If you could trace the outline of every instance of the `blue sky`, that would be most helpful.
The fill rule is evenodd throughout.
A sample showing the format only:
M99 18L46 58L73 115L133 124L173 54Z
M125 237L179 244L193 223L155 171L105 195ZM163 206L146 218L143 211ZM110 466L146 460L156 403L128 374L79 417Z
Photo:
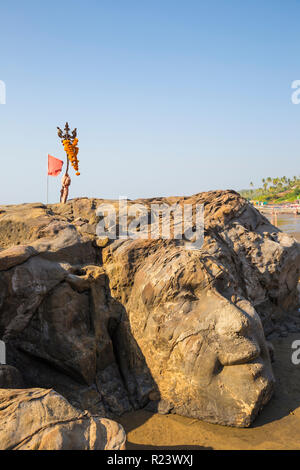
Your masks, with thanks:
M0 204L45 201L47 153L63 159L63 150L56 134L56 125L63 126L66 121L79 130L79 154L81 177L73 175L70 196L116 198L122 195L131 198L161 195L186 195L212 189L239 189L249 187L250 180L258 185L262 177L291 176L299 174L300 134L300 106L291 103L291 82L300 78L300 2L295 0L205 0L72 0L44 2L40 0L2 0L0 8L0 79L6 83L7 91L6 105L0 105ZM59 195L60 178L50 178L50 202L57 202Z

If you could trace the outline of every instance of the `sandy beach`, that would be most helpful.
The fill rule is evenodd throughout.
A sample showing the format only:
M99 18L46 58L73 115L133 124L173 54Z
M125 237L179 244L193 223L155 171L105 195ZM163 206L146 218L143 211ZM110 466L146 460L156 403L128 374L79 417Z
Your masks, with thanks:
M277 218L277 221L276 226L282 230L290 234L299 242L300 242L300 215L279 214ZM276 219L272 219L272 215L267 217L270 221L273 225Z

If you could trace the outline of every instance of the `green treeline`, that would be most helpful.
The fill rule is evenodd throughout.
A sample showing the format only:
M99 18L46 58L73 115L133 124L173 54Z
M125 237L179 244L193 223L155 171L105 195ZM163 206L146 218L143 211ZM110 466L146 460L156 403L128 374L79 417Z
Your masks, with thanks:
M296 176L290 178L284 177L270 178L272 177L263 178L261 187L255 189L253 182L250 182L251 189L241 190L240 193L242 196L248 199L261 201L272 202L292 202L297 200L298 195L300 198L300 177Z

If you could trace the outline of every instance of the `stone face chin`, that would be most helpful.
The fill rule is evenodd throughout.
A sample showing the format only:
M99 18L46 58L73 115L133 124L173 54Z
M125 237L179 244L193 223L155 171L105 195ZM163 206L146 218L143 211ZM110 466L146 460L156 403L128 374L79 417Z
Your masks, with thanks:
M172 198L134 201L150 210L150 203L179 204L205 204L205 235L202 249L190 250L184 240L99 240L96 236L96 208L105 202L118 206L117 202L83 198L61 205L32 204L20 206L2 206L0 216L0 338L6 342L8 363L22 372L25 387L54 389L78 409L88 410L93 414L110 417L144 407L164 413L171 412L229 426L248 427L272 394L274 381L264 330L269 333L284 316L298 308L297 286L300 266L300 246L291 238L274 227L246 201L233 191L216 191L185 198Z

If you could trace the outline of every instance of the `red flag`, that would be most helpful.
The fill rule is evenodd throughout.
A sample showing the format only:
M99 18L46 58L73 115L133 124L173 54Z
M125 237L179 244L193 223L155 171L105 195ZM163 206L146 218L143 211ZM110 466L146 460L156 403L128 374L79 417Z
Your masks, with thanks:
M53 176L58 176L60 173L62 169L63 163L64 162L48 154L48 175Z

